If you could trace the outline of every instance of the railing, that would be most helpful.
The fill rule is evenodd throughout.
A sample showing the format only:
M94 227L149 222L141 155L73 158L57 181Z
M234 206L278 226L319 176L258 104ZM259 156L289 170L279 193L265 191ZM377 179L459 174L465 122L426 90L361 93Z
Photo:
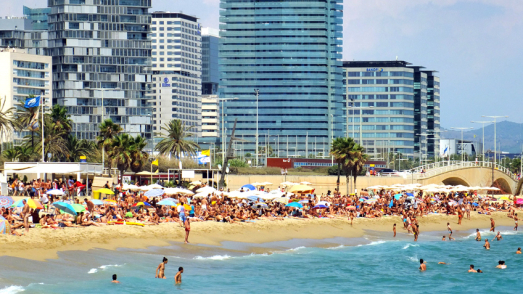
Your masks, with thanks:
M424 165L410 170L414 179L419 179L428 178L447 172L460 169L467 168L472 168L476 167L487 168L492 169L494 163L481 161L477 162L461 161L443 161ZM517 181L517 176L508 169L498 164L495 164L494 169L499 171L505 174L511 178Z

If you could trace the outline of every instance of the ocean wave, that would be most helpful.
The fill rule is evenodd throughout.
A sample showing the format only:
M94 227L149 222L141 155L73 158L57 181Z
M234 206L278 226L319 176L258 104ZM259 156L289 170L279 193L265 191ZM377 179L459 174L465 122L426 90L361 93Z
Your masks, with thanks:
M495 232L492 232L488 230L481 230L479 231L482 237L482 238L485 236L491 237L489 236L496 236L498 231ZM516 235L519 233L516 231L511 230L513 231L499 231L500 232L502 236L507 235ZM477 233L475 232L467 236L466 238L475 238Z
M25 291L24 287L20 286L9 286L2 289L0 289L0 294L10 294L23 292Z
M298 247L286 250L286 252L291 252L298 251L302 249L304 249L307 247L301 246Z
M215 256L206 257L198 256L194 257L195 260L224 260L232 258L228 255L213 255Z
M373 246L383 244L387 242L385 241L374 241L372 242L371 242L367 244L360 244L355 247L369 246Z
M413 244L409 244L405 245L402 249L408 249L410 247L419 247L419 245Z
M341 249L347 247L344 245L338 245L340 246L325 248L328 250L334 250Z
M102 270L103 271L104 271L109 268L112 267L120 267L124 265L120 265L116 264L117 265L103 265L98 268L93 268L89 270L88 274L93 274L98 272L98 269Z

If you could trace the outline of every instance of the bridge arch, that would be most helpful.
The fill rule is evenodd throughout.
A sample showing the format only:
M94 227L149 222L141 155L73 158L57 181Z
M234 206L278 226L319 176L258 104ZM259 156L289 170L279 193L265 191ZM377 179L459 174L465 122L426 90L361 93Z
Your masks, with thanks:
M496 187L509 194L513 194L513 192L511 186L506 179L502 178L497 178L492 186Z
M467 181L466 181L460 177L451 177L447 178L442 181L444 183L442 184L455 186L459 185L466 186L470 186Z

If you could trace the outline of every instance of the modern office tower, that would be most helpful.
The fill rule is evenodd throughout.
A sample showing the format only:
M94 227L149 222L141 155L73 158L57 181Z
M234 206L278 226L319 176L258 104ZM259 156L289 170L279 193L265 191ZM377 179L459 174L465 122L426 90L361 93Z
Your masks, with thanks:
M249 142L244 144L243 152L259 155L259 164L266 160L255 148L266 146L269 142L273 149L282 156L327 156L333 138L343 136L342 125L343 94L341 58L342 44L343 0L316 0L306 1L292 0L282 1L278 0L256 1L221 0L220 23L220 98L238 98L221 103L225 108L225 127L229 137L237 118L236 137L241 137Z
M0 48L19 48L21 49L26 48L25 43L25 32L32 29L31 21L24 17L9 17L1 18L0 16Z
M45 104L44 110L47 111L51 105L52 90L51 83L51 57L41 56L30 54L25 49L3 48L0 51L0 90L0 99L6 99L4 109L15 107L19 108L19 103L24 103L29 95L41 96ZM2 143L13 143L17 146L28 132L15 132L14 135L8 138L0 138Z
M219 110L218 95L203 95L202 98L202 138L209 137L214 138L218 137L219 116L218 112Z
M218 94L218 89L220 81L219 72L219 30L210 28L202 28L202 95L214 95Z
M414 70L414 113L415 125L414 130L415 134L414 151L419 156L420 152L425 155L427 154L428 131L427 126L427 74L421 70L425 67L419 66L411 66ZM426 159L426 158L422 156L422 159Z
M404 61L350 61L342 63L345 75L345 112L346 116L344 126L348 136L354 138L365 147L367 153L374 157L379 157L383 158L392 152L401 153L408 156L413 156L414 152L414 70L408 67L409 63Z
M424 71L427 75L427 135L427 150L428 158L435 158L439 156L440 136L440 81L439 77L435 76L436 71Z
M193 126L192 130L198 137L201 130L201 35L198 18L181 13L155 12L152 15L152 60L153 82L152 100L153 110L153 128L155 132L160 132L162 127L173 119L178 119L188 126Z
M51 8L31 8L24 6L23 7L23 11L24 17L25 17L31 21L31 23L33 30L47 30L48 28L48 15L51 11Z
M80 139L95 139L99 132L99 125L103 119L110 119L122 127L123 132L133 136L140 135L147 139L151 137L151 111L146 94L149 90L151 79L150 71L151 43L149 38L151 18L149 11L152 0L48 0L48 5L51 9L48 19L49 43L48 53L53 59L53 104L65 105L73 122L73 133Z

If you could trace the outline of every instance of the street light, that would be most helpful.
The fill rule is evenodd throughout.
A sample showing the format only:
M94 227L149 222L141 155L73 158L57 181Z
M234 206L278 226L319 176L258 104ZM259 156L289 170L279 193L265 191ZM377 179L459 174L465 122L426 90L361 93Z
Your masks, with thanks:
M105 122L104 121L104 111L105 113L104 104L104 92L108 90L110 90L117 91L122 90L118 87L114 88L96 88L91 90L96 90L101 91L102 95L101 100L101 109L102 107L101 116L101 123ZM105 167L105 146L102 146L102 168L103 166L102 174Z
M490 118L494 119L494 166L496 163L496 155L497 151L496 138L496 129L497 119L500 118L508 118L508 116L481 116L483 117Z
M471 123L478 123L482 124L482 160L485 161L484 157L485 153L484 149L485 143L485 136L484 134L485 124L489 123L493 123L495 121L471 121Z
M464 148L463 135L463 131L466 130L474 129L471 127L451 127L451 129L457 130L461 130L461 139L462 159L462 163L464 160Z

